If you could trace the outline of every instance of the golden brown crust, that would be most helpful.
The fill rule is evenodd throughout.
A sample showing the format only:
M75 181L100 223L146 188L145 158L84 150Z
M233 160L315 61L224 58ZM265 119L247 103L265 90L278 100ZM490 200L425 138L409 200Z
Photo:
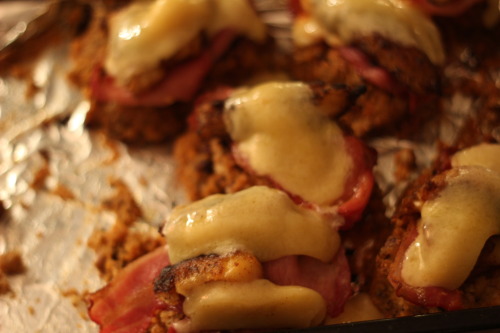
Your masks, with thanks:
M183 298L178 294L186 294L194 288L207 283L218 281L238 281L242 278L245 279L249 276L259 278L262 274L262 269L259 262L254 256L249 253L237 251L223 256L214 254L207 255L203 255L183 261L175 265L164 268L157 279L155 281L154 290L158 297L163 300L168 304L175 304ZM239 270L244 270L244 272L234 273ZM172 303L173 299L177 301Z
M176 140L174 148L174 156L178 166L178 179L191 200L197 200L212 194L221 193L233 193L254 185L267 185L271 183L263 178L249 174L237 165L230 151L230 144L222 138L212 138L208 140L204 140L196 133L192 132L185 134Z
M96 253L97 257L95 264L104 280L111 281L118 272L129 263L141 256L152 251L158 247L165 244L165 240L159 233L151 234L132 229L133 224L142 216L142 212L127 186L122 181L114 180L111 185L116 189L115 195L109 198L102 203L102 208L116 213L116 220L113 226L108 230L96 230L89 239L88 244Z
M410 47L406 47L375 34L356 39L351 44L366 54L372 59L373 63L380 66L388 71L397 81L401 83L414 93L419 95L423 94L439 92L440 86L440 82L438 69L431 62L424 53L415 48Z
M152 323L151 332L162 332L175 321L181 320L184 316L182 310L182 304L184 300L184 296L197 287L211 282L224 281L236 282L243 281L251 281L262 277L262 266L255 256L249 253L237 251L224 255L211 254L209 255L203 255L182 261L174 265L165 267L155 281L154 286L154 291L158 299L165 304L169 304L169 309L160 312L155 318Z
M132 144L145 144L164 141L172 138L181 133L185 126L185 119L189 106L184 103L179 103L166 107L137 107L123 106L111 103L100 103L94 102L91 107L90 111L87 115L86 122L89 128L102 131L107 135L115 139Z
M324 42L301 48L295 50L293 56L292 74L295 79L307 81L319 81L330 84L344 84L348 86L364 87L365 91L349 111L339 117L338 121L358 136L373 136L381 133L385 135L394 134L401 137L410 137L418 130L419 126L426 122L438 109L436 90L437 82L437 70L428 62L418 81L412 81L409 73L403 74L399 71L408 70L415 64L410 60L423 62L421 54L412 49L405 50L406 57L397 62L390 62L392 52L399 47L380 38L372 37L367 37L358 41L359 46L381 55L381 61L392 71L398 74L398 78L412 83L411 94L423 94L426 98L419 98L418 105L413 105L407 94L393 94L383 90L365 81L356 70L354 66L345 60L339 49L329 47ZM407 83L401 83L403 87Z

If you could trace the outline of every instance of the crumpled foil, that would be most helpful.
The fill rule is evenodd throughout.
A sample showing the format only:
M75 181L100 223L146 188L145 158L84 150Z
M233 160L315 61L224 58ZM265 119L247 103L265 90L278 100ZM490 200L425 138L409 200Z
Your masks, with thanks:
M127 185L144 214L135 227L148 232L156 232L174 205L186 201L182 191L176 186L171 148L168 144L142 148L133 148L85 129L84 122L90 105L65 79L69 67L66 45L47 50L35 66L32 79L37 89L32 96L26 97L27 83L13 78L0 78L0 200L6 209L5 215L0 218L0 254L13 250L19 251L27 268L26 273L8 278L14 294L0 295L0 332L97 332L99 327L88 319L85 304L78 296L98 289L104 285L95 266L95 252L87 246L90 235L97 229L107 229L115 223L115 213L101 209L101 203L115 193L110 181L118 179ZM466 97L454 96L448 108L453 116L442 123L426 142L401 141L391 137L375 139L369 144L378 151L378 164L375 170L377 182L384 194L390 217L397 199L405 187L405 183L394 184L394 154L402 148L412 148L416 156L417 166L414 175L429 164L435 153L436 138L452 143L456 129L472 107ZM44 175L42 184L39 184L40 175Z
M90 235L97 229L107 229L116 222L115 213L101 209L101 203L115 193L109 182L118 179L128 187L142 211L142 218L134 227L149 232L156 232L174 204L184 200L183 194L175 188L170 147L166 145L141 149L129 147L86 129L84 123L89 104L66 80L68 68L67 46L63 45L47 51L34 67L32 80L37 88L33 96L27 97L27 82L11 78L0 78L0 199L7 212L0 218L0 254L14 250L19 251L27 269L25 273L9 277L12 293L0 296L0 332L98 332L98 327L87 318L85 303L78 295L98 289L104 285L95 266L95 252L87 246Z

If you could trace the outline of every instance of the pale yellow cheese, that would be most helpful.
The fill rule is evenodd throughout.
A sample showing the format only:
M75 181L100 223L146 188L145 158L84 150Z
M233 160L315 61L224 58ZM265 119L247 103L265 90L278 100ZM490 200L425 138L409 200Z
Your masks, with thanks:
M359 293L352 297L348 300L344 307L344 311L338 316L334 318L327 318L325 322L326 325L331 325L335 324L346 323L379 319L383 319L385 317L383 315L374 304L371 299L369 295L365 293Z
M490 169L500 174L500 144L487 143L483 143L463 150L458 152L453 156L451 161L452 167L467 166L482 166Z
M418 237L410 246L406 252L402 268L402 277L405 282L413 286L437 286L452 290L456 289L461 286L472 270L487 239L493 235L500 234L500 174L487 168L479 166L461 166L454 169L446 178L446 186L435 199L424 202L421 213L421 220L418 225Z
M292 34L295 44L301 46L305 46L313 44L325 39L325 33L323 29L313 17L304 15L296 18L293 24L292 29Z
M309 0L307 5L313 18L322 29L325 40L334 45L347 44L355 38L364 35L376 33L403 45L416 47L426 54L433 63L440 64L444 61L444 50L439 32L432 20L407 1L401 0ZM299 26L294 27L294 35L298 45L304 46L315 42L317 38L317 31L299 21ZM312 31L311 38L306 37ZM309 29L304 32L303 28Z
M257 41L262 41L265 37L265 27L247 0L156 0L152 1L136 1L115 14L109 21L109 39L105 64L106 71L120 82L125 82L135 75L156 68L162 60L168 59L174 55L202 32L213 35L225 28L230 28L239 33Z
M225 109L225 122L232 139L236 142L238 151L257 174L268 176L288 191L318 205L328 205L340 197L344 192L346 179L353 164L351 156L347 153L343 134L340 128L326 117L313 102L313 93L307 84L295 82L271 82L237 92L227 101Z
M197 288L193 293L187 295L183 305L184 312L191 320L190 331L207 330L236 329L244 328L246 329L261 328L271 329L276 328L301 328L319 325L323 321L326 311L326 305L322 295L310 289L298 286L278 286L266 280L261 279L250 282L233 283L229 282L219 282L209 283Z
M249 252L263 262L289 255L307 255L325 261L330 261L339 248L339 235L323 217L314 211L297 206L286 194L281 191L262 186L256 186L234 194L222 195L214 195L188 205L175 208L163 228L163 233L166 237L169 256L172 264L203 254L215 253L223 254L238 250Z

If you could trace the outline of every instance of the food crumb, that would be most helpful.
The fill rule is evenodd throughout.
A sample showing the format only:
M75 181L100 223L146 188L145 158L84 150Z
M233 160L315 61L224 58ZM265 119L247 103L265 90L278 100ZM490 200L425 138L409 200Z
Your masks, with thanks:
M18 251L10 251L0 255L0 295L11 293L12 291L8 278L8 276L13 275L21 274L25 272L26 268Z
M73 306L78 312L81 318L87 320L89 319L87 313L87 303L85 298L86 293L81 293L79 292L75 289L70 289L61 291L62 295L70 300Z
M102 209L114 211L117 215L118 219L127 225L130 225L137 220L142 217L142 212L140 207L137 203L132 193L126 184L122 181L118 179L110 179L110 185L116 190L115 195L105 200L102 204Z
M22 260L22 258L19 252L14 250L15 251L10 251L0 255L0 271L8 275L15 275L24 273L27 270Z
M416 166L416 158L413 149L409 148L403 148L397 152L394 157L394 176L397 182L403 181L408 179L413 171L415 170Z
M135 200L132 193L128 187L123 181L116 179L111 179L109 184L117 190L114 195L106 199L102 202L101 209L111 211L116 214L116 222L109 230L96 230L91 236L88 241L88 246L96 252L97 259L95 264L100 273L102 278L109 281L125 266L130 262L164 244L164 240L159 233L153 233L143 232L133 229L134 223L138 221L142 216L142 212L140 207Z
M7 278L7 275L1 271L0 272L0 295L4 295L9 293L12 292L9 282Z
M64 200L73 200L76 198L72 191L65 186L61 184L57 184L59 185L53 190L53 194L58 196Z

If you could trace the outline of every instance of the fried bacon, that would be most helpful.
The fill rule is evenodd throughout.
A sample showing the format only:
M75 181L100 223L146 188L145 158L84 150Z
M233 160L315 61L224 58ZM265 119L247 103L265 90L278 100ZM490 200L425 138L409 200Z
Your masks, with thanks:
M168 255L165 248L161 247L126 266L115 278L112 282L96 292L89 295L89 316L95 322L100 325L100 333L113 332L143 332L148 328L153 317L156 311L165 310L171 306L157 300L154 295L153 288L153 281L163 267L169 264Z

